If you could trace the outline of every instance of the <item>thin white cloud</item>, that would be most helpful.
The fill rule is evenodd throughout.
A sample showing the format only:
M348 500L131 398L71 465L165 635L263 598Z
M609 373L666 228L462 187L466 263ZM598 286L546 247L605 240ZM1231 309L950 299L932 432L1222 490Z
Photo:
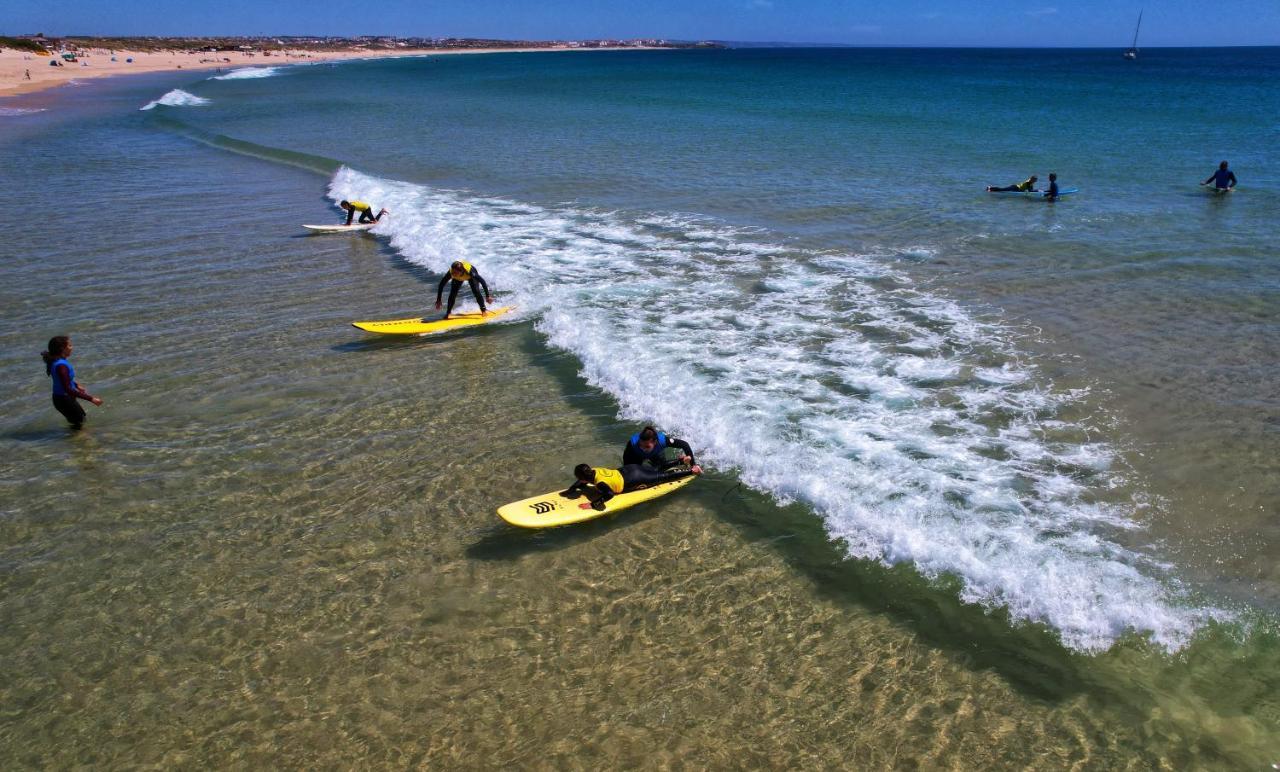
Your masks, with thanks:
M772 0L750 0L747 4L748 9L771 9L775 6Z
M1027 12L1027 15L1035 17L1040 17L1058 14L1058 7L1043 7L1038 9Z

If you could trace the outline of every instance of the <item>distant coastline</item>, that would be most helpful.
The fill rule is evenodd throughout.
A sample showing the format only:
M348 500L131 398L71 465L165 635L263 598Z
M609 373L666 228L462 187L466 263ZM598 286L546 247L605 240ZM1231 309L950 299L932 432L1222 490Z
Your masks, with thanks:
M0 97L41 91L77 80L125 74L185 70L209 70L275 66L310 62L445 54L502 52L703 48L720 48L719 44L708 42L691 43L659 39L546 41L512 41L468 38L322 37L311 36L162 38L148 37L47 37L43 35L0 37Z

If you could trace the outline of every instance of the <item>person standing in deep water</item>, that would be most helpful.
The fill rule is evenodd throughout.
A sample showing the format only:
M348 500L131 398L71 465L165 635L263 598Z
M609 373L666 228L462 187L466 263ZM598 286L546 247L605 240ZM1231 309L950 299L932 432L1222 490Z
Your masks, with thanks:
M1214 182L1215 189L1221 192L1228 192L1236 186L1237 180L1233 172L1228 169L1229 164L1225 160L1220 162L1219 168L1204 181L1200 183L1203 186Z
M72 344L69 336L55 336L49 340L47 350L41 354L46 366L46 371L52 380L52 399L54 407L65 417L74 429L81 429L87 414L77 401L83 399L97 406L104 404L101 399L88 393L75 381L75 371L69 360L72 350Z

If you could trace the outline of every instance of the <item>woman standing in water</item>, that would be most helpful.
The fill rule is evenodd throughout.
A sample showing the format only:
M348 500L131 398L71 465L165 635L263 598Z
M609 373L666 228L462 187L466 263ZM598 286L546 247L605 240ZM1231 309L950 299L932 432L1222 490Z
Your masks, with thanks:
M84 399L99 407L103 401L82 389L75 380L75 370L68 360L72 352L72 344L69 336L55 336L49 340L47 351L41 353L48 373L52 380L52 400L56 409L67 418L73 429L80 429L87 415L78 403L77 399Z

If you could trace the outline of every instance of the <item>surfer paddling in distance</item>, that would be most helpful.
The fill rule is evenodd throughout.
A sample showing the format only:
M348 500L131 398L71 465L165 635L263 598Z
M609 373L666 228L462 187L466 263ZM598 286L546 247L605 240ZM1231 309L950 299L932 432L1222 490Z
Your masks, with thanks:
M73 429L80 430L87 415L78 403L80 399L88 401L97 406L104 404L101 399L88 393L75 380L75 370L68 360L72 352L72 344L69 336L55 336L49 340L46 351L41 353L47 373L52 380L52 399L54 407L67 419Z
M489 288L486 282L472 264L462 261L454 261L449 270L442 278L438 286L437 298L435 304L435 309L439 310L442 306L442 297L445 284L451 282L447 308L443 319L448 319L453 310L459 289L464 282L468 284L474 297L480 308L482 315L488 313L486 303L493 303ZM480 285L484 288L483 300L480 291Z
M390 213L386 208L382 208L375 217L372 213L372 208L370 204L360 201L353 201L343 200L339 202L339 207L348 213L345 225L351 225L357 211L360 213L358 222L361 224L379 222L383 215Z
M572 499L584 494L589 501L578 504L579 508L603 511L607 503L614 495L641 489L700 473L691 468L656 470L641 464L628 464L616 469L591 467L587 464L579 464L574 469L575 482L559 495Z
M697 465L692 448L686 441L669 436L651 426L647 426L631 437L624 448L622 462L624 466L649 463L659 470L663 470L676 466L688 466L694 474L701 474L701 468ZM675 447L681 451L681 455L674 461L666 461L663 454L667 447Z
M998 186L986 186L986 192L1035 192L1035 184L1038 179L1035 175L1031 175L1028 179L1018 184L1000 187Z
M1205 180L1199 184L1204 186L1212 182L1218 192L1229 192L1237 185L1237 180L1233 172L1228 169L1228 161L1225 160L1220 162L1219 168Z

